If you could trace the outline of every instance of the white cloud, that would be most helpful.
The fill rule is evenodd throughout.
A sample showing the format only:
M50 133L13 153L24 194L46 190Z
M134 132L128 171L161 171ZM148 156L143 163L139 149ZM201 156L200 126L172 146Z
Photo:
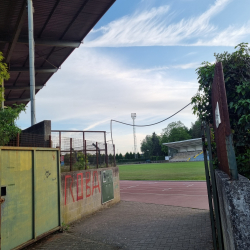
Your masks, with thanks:
M172 68L183 69L195 69L199 67L200 65L200 63L192 63L194 62L190 63L177 65L172 66Z
M212 6L208 10L196 17L184 18L177 22L172 22L174 13L170 11L170 7L166 5L148 10L138 11L131 15L125 16L110 23L96 30L93 30L93 33L101 33L98 37L92 40L86 40L85 46L92 47L117 47L140 46L174 46L178 45L183 46L194 46L198 45L203 46L232 46L242 41L250 33L249 28L250 24L246 24L240 27L231 26L221 31L210 22L213 17L222 11L231 0L216 0Z
M83 129L85 131L92 130L90 129L94 128L99 125L107 122L110 122L109 118L108 121L106 118L105 120L96 122Z
M247 23L240 27L234 26L230 26L224 30L218 33L211 39L199 39L197 43L196 43L193 45L200 46L234 46L238 44L243 41L246 36L246 35L250 35L250 22Z
M109 131L109 120L114 119L121 120L129 123L132 122L130 115L131 112L137 112L137 124L153 123L163 119L171 115L190 102L190 98L196 93L198 85L197 82L181 81L169 76L169 70L172 66L157 67L150 69L132 68L124 64L120 59L91 48L80 48L63 64L62 69L55 74L45 88L36 95L37 118L37 122L44 120L52 120L52 129L85 130L101 130ZM118 148L127 148L130 152L133 139L131 136L131 144L118 145L127 134L131 133L131 127L114 124L114 140ZM180 113L180 116L175 117L169 121L181 120L188 126L195 120L190 107ZM160 133L162 128L168 124L168 122L153 127L138 129L138 133L145 135L150 134L154 131ZM29 121L30 112L28 109L26 114L22 114L18 124L24 128L23 124Z

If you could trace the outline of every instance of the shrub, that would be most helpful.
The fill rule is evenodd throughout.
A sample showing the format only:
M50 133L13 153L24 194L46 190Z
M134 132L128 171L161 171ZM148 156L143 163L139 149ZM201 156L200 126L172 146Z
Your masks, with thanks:
M236 51L232 53L225 52L218 54L214 54L217 62L222 62L223 67L229 113L230 122L232 131L238 169L239 173L244 175L249 178L250 176L250 54L250 50L247 43L241 43L235 47ZM198 93L192 98L193 108L193 113L198 115L200 119L209 123L213 124L211 94L211 88L213 81L215 64L212 64L208 62L203 62L201 67L196 70L198 77L199 86Z

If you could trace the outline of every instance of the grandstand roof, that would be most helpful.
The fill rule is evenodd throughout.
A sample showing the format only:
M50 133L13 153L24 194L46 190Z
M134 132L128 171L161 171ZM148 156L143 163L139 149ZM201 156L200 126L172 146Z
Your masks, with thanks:
M202 138L195 138L197 139L193 139L182 141L170 142L168 143L164 143L162 144L171 148L178 149L182 147L194 146L198 146L202 145Z
M84 38L116 0L52 0L48 1L40 0L33 1L34 11L34 29L35 51L36 85L36 93L41 89L50 78L60 67L67 58L82 42ZM26 104L30 101L29 76L29 59L28 36L28 26L26 4L28 0L2 0L0 3L0 52L1 50L9 67L10 79L5 82L5 105L9 106L15 103L22 103Z

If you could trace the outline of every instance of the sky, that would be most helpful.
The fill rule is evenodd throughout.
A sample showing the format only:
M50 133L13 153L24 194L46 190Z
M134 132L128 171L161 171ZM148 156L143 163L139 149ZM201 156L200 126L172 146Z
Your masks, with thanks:
M242 42L248 42L250 37L249 0L117 0L114 4L85 38L80 48L76 49L47 83L45 87L36 95L36 113L37 121L52 120L52 129L65 130L99 130L108 132L108 140L110 140L110 119L117 120L132 124L131 113L137 113L135 123L139 125L155 123L168 117L190 103L191 97L195 95L198 89L196 70L203 61L215 62L214 53L221 53L225 51L233 52L236 45ZM155 132L159 135L168 124L175 121L181 121L189 128L197 118L192 112L192 106L189 106L177 115L164 122L154 126L142 128L136 127L137 148L140 152L140 145L145 136ZM133 128L113 122L112 130L116 153L134 152L133 138ZM28 103L26 113L21 114L16 124L23 129L30 126L30 107Z

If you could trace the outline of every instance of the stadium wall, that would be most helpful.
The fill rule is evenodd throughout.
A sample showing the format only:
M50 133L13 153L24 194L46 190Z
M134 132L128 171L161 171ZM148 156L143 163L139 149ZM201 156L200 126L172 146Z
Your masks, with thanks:
M117 166L112 168L93 169L87 170L78 171L70 172L65 172L61 174L61 204L62 222L67 224L75 221L83 217L93 213L103 208L116 203L120 201L120 193L119 170ZM113 179L114 199L106 203L102 204L102 192L101 177L102 171L112 169L113 173Z
M250 229L249 231L250 219L249 215L250 213L250 197L249 193L250 189L250 180L240 175L239 176L239 180L235 181L232 181L227 174L220 170L215 170L216 182L218 194L223 237L224 245L225 250L246 250L250 249Z

